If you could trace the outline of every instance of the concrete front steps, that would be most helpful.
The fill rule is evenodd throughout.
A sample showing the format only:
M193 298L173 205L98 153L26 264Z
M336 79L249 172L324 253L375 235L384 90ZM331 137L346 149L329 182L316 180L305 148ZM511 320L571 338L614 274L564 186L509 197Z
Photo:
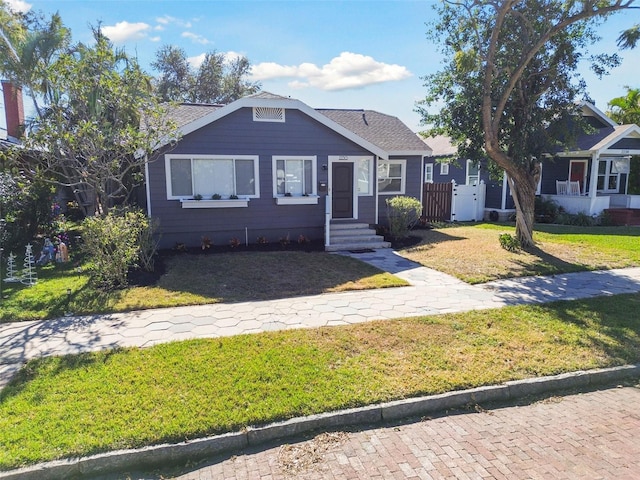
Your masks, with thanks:
M330 245L324 247L326 251L360 250L369 249L391 248L390 242L386 242L382 236L376 234L375 229L371 228L368 224L360 223L354 223L332 222L330 225Z

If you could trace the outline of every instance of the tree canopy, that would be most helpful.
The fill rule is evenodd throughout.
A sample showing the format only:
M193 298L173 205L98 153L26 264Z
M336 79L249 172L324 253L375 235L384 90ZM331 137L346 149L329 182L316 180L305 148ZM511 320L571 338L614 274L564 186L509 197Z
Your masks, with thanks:
M214 51L206 53L202 62L199 67L195 68L190 64L185 51L178 47L171 45L166 45L156 52L156 58L151 66L160 73L154 83L156 93L162 101L172 101L192 103L219 103L226 104L259 90L261 84L248 81L247 77L250 71L250 63L246 57L228 58L225 54Z
M549 152L559 138L556 134L561 125L576 124L562 121L576 114L575 100L581 95L586 95L586 86L576 73L579 62L585 59L589 46L598 40L595 29L602 20L615 11L630 8L634 0L560 2L556 0L501 0L493 2L478 0L464 0L457 2L445 1L439 10L440 18L429 35L441 48L447 60L442 70L425 78L428 95L418 107L425 124L431 127L429 132L449 135L458 147L459 157L481 161L486 159L506 172L516 208L516 234L524 247L533 246L533 229L535 193L540 174L540 162L543 153ZM619 63L619 58L615 54L593 56L591 60L595 71L601 75ZM430 106L445 105L437 113L429 112ZM568 139L567 131L563 131L562 136Z
M142 168L146 162L154 159L159 142L175 136L175 126L168 118L168 112L151 94L150 78L143 72L137 63L123 52L115 49L99 29L94 29L94 45L78 44L58 58L49 68L51 95L44 113L37 123L37 128L23 141L26 148L38 153L35 170L53 182L72 189L80 206L91 212L102 214L116 201L126 201L135 186L142 182Z
M609 103L609 111L607 112L608 116L618 123L621 124L630 124L634 123L640 126L640 88L631 88L627 86L627 94L624 96L614 98Z
M99 28L94 28L92 44L70 44L70 35L57 14L46 21L38 17L12 12L5 3L1 3L2 34L0 38L6 48L0 49L0 72L19 86L27 88L34 99L37 111L32 130L22 139L23 147L10 149L7 153L14 162L16 173L70 189L83 212L105 214L111 205L128 201L134 188L143 181L143 166L157 156L156 147L175 138L176 128L169 118L166 106L161 105L152 93L151 78L122 50L115 49Z
M49 79L49 67L55 60L59 54L67 49L71 40L71 32L63 25L61 17L57 14L52 15L48 20L34 13L21 13L13 12L4 1L0 0L0 51L0 72L8 79L26 89L26 93L31 97L37 116L42 114L39 98L46 97L51 94Z

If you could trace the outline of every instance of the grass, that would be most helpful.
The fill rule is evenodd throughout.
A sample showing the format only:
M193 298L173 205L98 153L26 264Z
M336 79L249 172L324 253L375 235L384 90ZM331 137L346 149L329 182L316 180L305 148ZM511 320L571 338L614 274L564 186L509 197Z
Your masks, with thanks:
M579 271L629 267L640 265L640 227L579 227L548 225L536 225L534 236L536 248L528 252L509 252L500 247L498 236L502 233L514 234L515 228L509 225L491 224L467 224L459 226L429 230L415 230L411 234L421 237L420 244L400 250L402 255L423 265L453 275L466 282L475 284L503 278L537 275L547 275Z
M176 254L165 259L166 273L150 286L135 286L107 293L93 289L86 268L79 273L73 265L51 265L38 269L39 283L32 287L4 283L0 305L0 323L27 320L38 320L57 317L69 310L77 314L103 313L174 306L273 299L351 290L389 287L407 285L404 281L351 258L319 252L279 251L275 252L236 252L212 254ZM530 252L510 253L500 247L498 237L500 233L514 233L513 226L490 224L473 224L430 230L417 230L411 233L422 236L420 244L400 251L403 255L426 266L448 273L470 283L480 283L496 279L532 275L545 275L584 270L607 269L640 265L640 227L566 227L551 225L538 225L535 237L538 247Z
M172 441L180 441L302 415L537 376L630 363L640 362L640 319L628 313L640 309L640 295L622 295L613 300L604 298L380 322L341 327L276 332L217 339L179 342L142 349L126 349L30 361L0 394L0 470L47 460Z
M351 258L322 252L283 251L279 252L238 252L203 255L179 254L165 258L166 271L153 286L140 287L134 286L125 289L104 293L92 287L86 268L80 272L72 265L50 265L38 269L38 283L30 288L19 284L4 284L2 300L0 304L0 322L47 319L62 316L67 309L77 314L102 313L176 306L272 299L360 289L380 288L407 285L405 281ZM71 297L67 299L67 289L71 290Z
M228 338L171 343L144 349L123 349L30 361L0 393L0 470L48 460L198 437L298 416L536 376L636 362L640 361L640 320L628 313L640 308L640 294L550 304L361 324L353 326L278 332ZM29 288L14 284L4 284L0 321L46 318L62 314L67 308L77 313L94 313L190 304L245 301L399 285L405 282L351 258L317 252L238 252L210 255L176 255L166 259L166 272L152 287L133 287L105 294L92 289L87 273L71 266L52 265L39 270L39 284ZM640 261L640 229L539 226L536 233L537 250L513 254L499 247L498 234L514 232L511 226L478 224L415 232L423 236L419 245L403 250L403 254L426 265L475 283L497 278L639 265ZM67 306L67 289L72 292Z

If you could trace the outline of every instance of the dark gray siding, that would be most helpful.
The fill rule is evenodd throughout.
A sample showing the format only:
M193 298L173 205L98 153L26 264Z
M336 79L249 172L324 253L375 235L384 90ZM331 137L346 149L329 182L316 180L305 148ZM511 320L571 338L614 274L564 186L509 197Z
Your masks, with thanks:
M421 201L423 174L423 162L421 156L399 156L395 157L391 156L389 160L398 159L406 159L406 172L405 191L404 196L413 197ZM378 198L379 219L378 223L384 225L388 225L387 216L387 209L386 200L398 195L391 194L387 195L380 194Z
M494 179L489 176L486 171L485 171L482 177L486 185L485 209L494 209L498 210L502 208L502 201L503 179ZM506 210L514 208L513 200L509 192L509 188L507 185L507 193L505 205Z
M450 183L453 179L458 184L465 184L466 178L466 163L462 160L456 160L449 165L449 175L441 175L441 163L437 161L437 159L433 157L429 157L425 159L425 163L433 163L433 183Z
M273 197L272 174L272 155L317 155L317 178L319 183L328 183L328 170L323 170L322 165L328 165L328 155L372 155L366 150L297 110L286 110L286 123L253 122L251 108L243 108L184 137L170 153L175 154L214 154L259 155L260 198L251 199L247 208L182 209L179 200L167 200L164 155L149 166L149 182L152 218L158 218L161 232L161 248L173 247L177 241L191 246L199 244L202 236L208 236L217 244L226 244L233 236L244 242L247 235L249 243L255 243L257 236L265 236L271 243L288 234L294 242L300 234L314 240L323 238L325 203L324 193L318 192L321 196L318 205L276 205ZM360 221L375 223L375 205L372 197L360 197L359 207Z
M623 138L610 147L608 147L612 150L620 149L623 150L640 150L640 139L636 138Z

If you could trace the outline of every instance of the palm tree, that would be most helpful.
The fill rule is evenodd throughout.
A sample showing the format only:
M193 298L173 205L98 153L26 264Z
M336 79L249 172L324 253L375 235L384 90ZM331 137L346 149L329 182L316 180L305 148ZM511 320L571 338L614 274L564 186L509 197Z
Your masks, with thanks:
M629 49L634 48L640 39L640 24L637 24L622 32L617 40L618 46L623 49Z
M630 88L629 86L625 86L627 93L625 96L614 98L609 103L609 109L608 116L620 124L640 124L640 88Z
M42 109L38 101L39 96L44 98L46 104L53 94L50 87L48 68L60 52L68 47L71 37L70 32L63 24L61 18L57 13L51 16L50 20L44 24L37 17L14 13L0 0L0 43L4 48L0 48L0 72L17 85L24 87L31 98L38 117L42 117Z

